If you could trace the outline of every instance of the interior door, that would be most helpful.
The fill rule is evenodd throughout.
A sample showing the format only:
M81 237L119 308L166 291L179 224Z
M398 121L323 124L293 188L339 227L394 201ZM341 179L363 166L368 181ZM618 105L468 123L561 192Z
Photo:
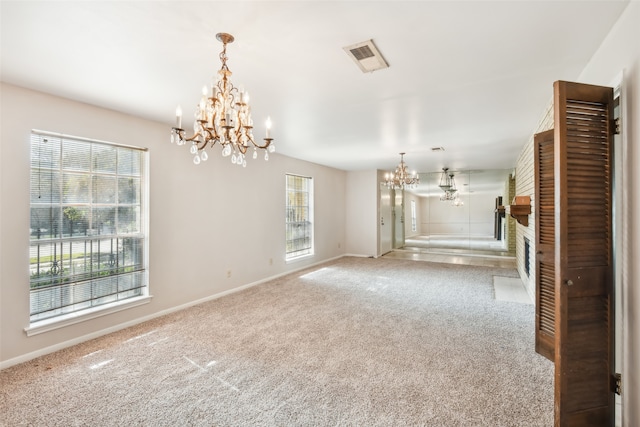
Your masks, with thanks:
M393 229L393 248L398 249L404 247L405 243L405 229L404 222L405 218L404 207L404 190L400 189L397 189L392 192L394 201L393 206L393 218L394 222Z
M554 83L554 108L555 240L555 422L556 426L614 426L614 395L611 388L614 360L614 323L612 245L612 214L613 108L613 88L558 81Z
M391 190L382 184L380 188L379 226L379 234L380 238L379 243L379 255L384 255L392 250L392 226L393 222L392 213L392 209Z
M536 245L535 265L536 271L535 350L553 362L555 347L555 225L554 173L554 129L534 135L534 159L535 203Z

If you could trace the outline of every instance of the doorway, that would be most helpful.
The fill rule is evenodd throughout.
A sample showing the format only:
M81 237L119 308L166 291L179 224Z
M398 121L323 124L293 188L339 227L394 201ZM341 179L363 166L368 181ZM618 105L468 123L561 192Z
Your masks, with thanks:
M404 204L404 190L400 189L392 190L393 208L393 249L399 249L405 246L405 232L404 225L405 221Z
M379 205L378 224L379 222L379 255L383 255L392 251L393 234L392 201L392 190L381 183L379 194L380 194Z

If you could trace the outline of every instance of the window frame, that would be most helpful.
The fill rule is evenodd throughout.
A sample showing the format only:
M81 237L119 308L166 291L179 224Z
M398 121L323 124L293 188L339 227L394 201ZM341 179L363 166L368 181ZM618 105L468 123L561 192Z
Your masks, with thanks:
M69 250L77 243L86 245L106 239L117 243L134 245L137 251L127 262L123 253L122 260L115 260L116 267L105 271L91 269L79 275L69 274L52 280L49 288L55 293L75 292L72 288L83 285L92 289L90 297L77 303L72 295L70 300L51 309L55 314L48 316L38 316L33 309L37 292L33 278L33 259L29 263L29 316L30 322L25 331L29 336L147 303L151 300L149 293L148 265L149 253L148 231L149 217L149 157L147 148L33 129L30 135L30 214L46 205L63 212L71 205L91 214L85 217L86 227L83 235L73 236L73 224L69 225L69 235L64 234L64 217L58 220L61 231L42 239L38 236L34 239L30 230L29 241L30 253L33 247L40 248L41 244L62 247L67 245ZM51 201L39 203L34 201L32 192L36 173L40 176L45 169L52 175L55 171L60 174L53 182L62 186L64 174L82 176L87 181L90 194L88 202L76 203L65 201L63 188L55 189L52 183L45 196ZM60 154L56 166L51 158L48 167L33 163L43 161L39 153L34 157L33 145L46 138L55 139L62 154L65 145L78 144L79 150L89 150L89 168L76 173L63 164L64 155ZM114 210L114 216L119 216L122 209L135 211L137 229L133 231L117 229L101 238L100 230L94 235L94 216L99 209L106 207ZM104 203L97 201L96 195L103 193L105 189L94 189L106 175L115 182L125 180L137 187L133 202L122 202L118 193L120 183L116 184L116 193L111 195L115 201ZM114 170L106 173L96 166L99 159L94 155L104 148L114 151ZM117 283L115 296L108 298L93 295L93 288L100 279ZM135 165L140 171L122 172L117 162L121 155L129 155L134 151L140 153ZM93 263L93 248L83 251L83 259ZM40 276L41 256L38 248L35 275ZM120 287L121 280L133 283L129 289ZM73 255L65 262L72 263ZM66 260L60 255L60 264ZM30 221L30 228L33 224L33 217ZM116 257L120 256L116 248ZM125 150L132 150L129 154Z
M314 225L314 184L313 177L290 173L285 173L285 262L292 262L308 258L313 256L315 252ZM290 188L289 183L289 177L304 180L306 189L300 188ZM302 229L303 237L294 237L289 234L293 231L293 226L297 229ZM289 249L290 245L294 245L294 240L305 242L308 240L308 244L303 244L298 246L293 250ZM303 197L290 198L290 192L296 192ZM294 199L297 199L303 203L291 203ZM303 214L306 210L306 216Z

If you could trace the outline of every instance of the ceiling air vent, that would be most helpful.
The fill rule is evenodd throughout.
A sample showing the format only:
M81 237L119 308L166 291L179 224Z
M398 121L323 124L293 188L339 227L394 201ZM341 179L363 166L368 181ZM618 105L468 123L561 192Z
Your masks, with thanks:
M433 147L430 149L434 152L444 151L446 150L442 147Z
M363 72L371 72L389 67L388 65L376 47L372 40L366 40L368 41L358 43L350 46L344 47L345 52L349 55Z

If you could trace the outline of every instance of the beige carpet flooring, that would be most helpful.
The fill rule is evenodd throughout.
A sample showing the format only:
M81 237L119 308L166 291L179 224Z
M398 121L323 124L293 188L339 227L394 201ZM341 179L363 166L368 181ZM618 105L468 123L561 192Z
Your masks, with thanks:
M534 316L533 305L494 300L493 276L516 277L516 270L397 260L347 257L296 273L3 370L0 374L0 424L6 426L487 426L549 426L553 424L553 364L534 352Z

